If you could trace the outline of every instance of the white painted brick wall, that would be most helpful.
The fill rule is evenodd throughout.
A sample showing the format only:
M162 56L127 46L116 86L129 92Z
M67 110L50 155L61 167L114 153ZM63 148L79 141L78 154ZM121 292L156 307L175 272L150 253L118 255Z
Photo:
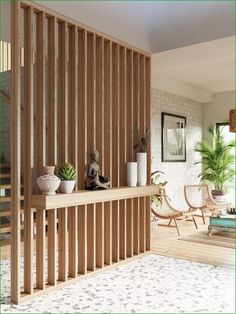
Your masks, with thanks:
M166 174L162 176L163 181L168 181L167 188L167 193L171 199L172 202L175 207L181 209L188 209L184 199L183 188L185 184L199 184L199 180L198 176L201 171L201 165L194 165L195 162L200 160L199 155L193 151L194 148L197 142L202 139L203 129L203 104L156 89L152 89L152 159L152 170L161 170ZM186 117L186 126L187 124L186 134L187 162L161 162L161 112L164 112L181 115Z

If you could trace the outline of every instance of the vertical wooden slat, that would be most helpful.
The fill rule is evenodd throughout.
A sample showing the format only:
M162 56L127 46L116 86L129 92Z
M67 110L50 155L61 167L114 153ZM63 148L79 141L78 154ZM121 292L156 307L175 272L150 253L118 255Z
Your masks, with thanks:
M140 121L140 114L139 83L139 54L135 52L133 58L133 77L134 81L133 90L133 101L134 103L133 110L134 122L133 120L134 126L134 143L137 143L139 141L139 137ZM139 199L135 197L133 205L133 229L134 245L133 243L134 254L139 254L140 238L140 220Z
M87 166L87 32L83 30L78 30L78 175L79 173L78 182L78 189L85 189L86 164ZM87 206L79 206L78 209L78 272L84 274L87 272Z
M134 161L134 151L133 147L134 143L133 138L134 134L133 111L133 50L129 50L127 53L127 60L126 73L127 77L126 84L127 85L126 92L127 104L126 108L127 112L127 126L126 130L127 134L127 161ZM133 199L129 199L127 202L127 256L132 257L133 255Z
M104 44L104 174L111 179L112 171L112 43L109 41L105 41ZM112 203L107 201L104 205L104 260L105 264L110 265L112 262Z
M20 151L21 140L20 133L20 63L20 4L18 1L11 1L11 27L12 49L11 59L12 69L11 99L12 110L11 113L11 186L12 190L11 203L11 265L15 265L11 269L11 299L13 303L18 303L20 299L20 226L20 166L21 164Z
M59 55L60 77L60 118L61 122L60 129L60 139L59 160L61 164L68 161L68 131L69 126L68 121L68 28L67 23L61 22L59 25L60 32L59 41ZM58 252L59 256L58 260L59 262L59 280L66 281L68 276L67 267L68 262L67 257L67 208L60 208L58 211L58 244L59 248Z
M87 40L87 128L88 158L87 163L89 166L90 160L90 153L96 146L96 106L95 102L96 88L96 79L95 81L96 73L96 37L94 34L88 33ZM87 205L87 221L88 219L87 230L87 266L88 270L95 270L96 264L96 241L95 237L96 231L96 216L95 205Z
M48 20L48 108L48 134L49 134L47 143L48 145L47 149L48 151L48 161L49 165L57 165L57 69L56 65L57 47L57 21L55 17L50 17ZM53 209L48 212L48 279L48 283L51 285L55 285L57 280L56 271L56 253L57 249L56 236L56 221L57 213L56 209Z
M99 163L101 172L104 176L104 41L102 37L97 37L96 40L96 96L95 94L96 99L95 103L96 107L96 127L95 131L96 137L96 149L98 150L100 157L100 161ZM99 202L96 206L96 266L102 268L104 265L104 204Z
M146 57L145 72L145 87L146 109L146 125L150 130L151 126L151 73L151 65L150 63L151 61L149 57ZM150 223L151 219L150 215L151 205L151 201L150 197L147 197L146 200L146 250L150 250L151 245L151 241L150 236L151 235L150 228ZM151 184L151 132L147 135L147 137L149 144L147 150L147 184Z
M33 153L33 82L33 49L32 45L33 41L33 10L31 6L24 10L24 80L24 153L25 151L24 160L24 230L24 292L31 294L33 290L32 257L33 227L33 216L31 208L32 182Z
M36 65L37 81L36 80L37 88L37 116L36 120L37 132L36 140L37 162L37 177L42 173L43 165L45 165L46 143L46 130L45 89L45 58L46 48L45 50L46 23L45 14L46 13L42 12L37 15L36 46L36 55L37 61ZM45 210L37 210L36 217L36 226L37 230L36 237L36 283L37 287L41 289L45 289Z
M120 112L119 111L119 45L113 43L112 50L112 126L113 130L112 135L112 187L118 187L120 183L119 176L119 120L120 122L119 116ZM119 261L119 201L113 201L112 204L112 260L115 262Z
M70 111L70 135L68 140L70 153L70 160L74 165L78 175L81 175L78 172L78 114L78 49L78 32L76 27L71 27L69 35L69 47L70 51L69 58L69 91L70 103L69 107ZM69 277L77 277L78 256L77 243L77 239L78 231L77 233L78 222L77 211L77 207L73 207L68 209L68 216L69 238ZM77 181L76 183L76 189L77 187Z
M96 213L95 208L96 210L95 204L93 204L87 206L87 269L90 271L94 271L96 268Z
M120 121L120 133L119 137L120 155L120 165L119 169L120 175L120 186L126 185L126 172L127 150L127 141L126 126L127 128L126 119L126 61L126 47L120 47L119 50L120 61L119 64L119 91L120 95L119 97L120 105L119 109ZM127 204L126 200L122 200L119 202L120 220L120 259L126 259L126 231L127 233L126 224L127 217L126 215L127 211L126 210L126 204Z
M145 63L144 56L140 55L138 60L139 64L139 109L140 117L139 121L140 125L140 136L146 136L147 131L146 130L146 108L145 87ZM146 205L146 201L144 197L142 197L139 202L140 206L140 213L139 211L140 217L139 221L140 223L140 252L145 252L146 248Z

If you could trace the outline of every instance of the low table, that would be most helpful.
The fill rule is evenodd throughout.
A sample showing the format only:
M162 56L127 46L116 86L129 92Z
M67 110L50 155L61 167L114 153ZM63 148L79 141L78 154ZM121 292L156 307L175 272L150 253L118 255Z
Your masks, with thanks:
M236 226L236 224L235 215L228 215L224 216L214 216L210 217L210 222L208 228L208 235L210 236L212 232L213 229L220 231L235 232Z

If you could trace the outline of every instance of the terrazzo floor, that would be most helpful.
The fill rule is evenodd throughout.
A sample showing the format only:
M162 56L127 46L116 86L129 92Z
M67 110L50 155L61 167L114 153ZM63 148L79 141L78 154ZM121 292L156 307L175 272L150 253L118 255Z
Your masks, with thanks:
M10 287L10 264L9 260L4 260L1 267L3 279L3 283L1 313L235 313L235 295L234 274L233 270L217 267L161 256L154 254L149 254L134 260L103 271L93 276L86 278L71 285L49 293L17 306L10 303L9 295Z

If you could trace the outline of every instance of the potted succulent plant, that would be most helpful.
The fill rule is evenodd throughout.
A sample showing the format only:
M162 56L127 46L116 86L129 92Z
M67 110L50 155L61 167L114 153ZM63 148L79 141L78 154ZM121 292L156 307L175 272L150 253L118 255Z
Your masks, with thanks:
M73 165L69 163L65 163L65 164L61 166L59 170L58 175L61 180L60 189L62 193L70 194L73 190L75 185L76 179L76 173L75 169Z

